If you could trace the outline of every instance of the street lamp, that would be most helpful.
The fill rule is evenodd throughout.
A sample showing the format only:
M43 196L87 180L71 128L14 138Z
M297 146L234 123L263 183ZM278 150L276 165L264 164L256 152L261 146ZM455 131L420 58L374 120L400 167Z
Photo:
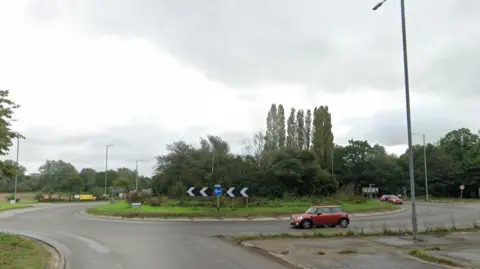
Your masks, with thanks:
M428 182L427 165L426 149L426 145L425 134L413 133L411 134L413 135L417 135L422 136L423 140L424 158L424 166L425 182L426 200L428 203Z
M107 186L107 179L108 163L108 153L109 147L113 146L113 144L107 144L106 146L105 167L105 182L104 195L106 198Z
M135 180L136 184L136 190L138 193L138 162L142 162L145 160L136 160L136 171L135 169L136 176Z
M17 141L16 162L16 170L14 182L14 200L16 203L17 193L18 178L19 168L19 156L20 140L21 136L18 132L16 135Z
M413 154L412 145L412 130L411 121L410 100L409 79L408 64L407 41L406 33L405 4L405 0L400 0L401 10L402 35L403 51L404 76L405 90L406 112L407 129L409 161L409 173L411 194L412 204L412 232L415 240L417 236L417 223L416 200L415 193L414 170ZM383 0L373 7L373 10L378 10L387 0Z

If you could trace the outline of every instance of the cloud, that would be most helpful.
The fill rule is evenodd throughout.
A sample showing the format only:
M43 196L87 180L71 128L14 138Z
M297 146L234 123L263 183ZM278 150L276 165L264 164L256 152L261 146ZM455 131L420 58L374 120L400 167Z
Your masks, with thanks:
M344 144L351 138L383 143L390 148L400 148L406 143L405 112L400 22L398 1L389 1L377 12L370 11L376 1L303 1L269 0L257 2L234 0L212 0L207 4L192 0L165 1L83 0L67 0L23 1L0 2L0 89L11 89L12 98L23 106L16 115L15 128L28 138L21 142L20 160L32 173L47 159L63 159L77 166L104 170L105 144L112 143L108 167L133 167L136 159L153 160L153 156L164 152L166 144L182 139L194 143L208 134L218 135L229 142L233 151L241 152L244 139L265 128L265 117L271 103L283 104L288 114L290 107L305 109L327 104L332 112L335 143ZM479 85L474 72L478 70L480 33L475 29L479 23L480 2L475 0L450 1L444 0L407 1L408 33L412 98L412 115L414 131L427 133L427 140L434 141L450 129L475 126L476 121ZM142 174L151 174L152 161L140 164ZM12 153L6 158L15 158L15 151L12 147Z
M412 112L411 116L412 128L412 133L425 134L427 143L435 143L447 133L453 130L465 127L470 129L475 133L478 129L478 125L475 118L480 112L480 108L476 100L460 100L461 106L456 102L444 101L444 99L425 96L417 96L417 101L412 103ZM376 113L370 118L365 118L361 120L348 120L342 124L351 127L350 132L344 136L346 137L350 136L360 140L368 140L372 143L379 143L383 145L393 147L407 144L407 129L405 108L393 108L393 109ZM414 135L413 140L414 145L422 143L421 137ZM405 101L400 99L399 103Z
M340 2L307 0L293 2L286 0L267 0L254 3L240 0L212 0L207 4L193 0L167 1L104 1L87 0L83 1L31 1L31 14L38 19L73 21L90 34L100 36L112 34L124 37L137 37L146 38L187 66L192 66L207 77L232 87L245 89L274 83L306 85L309 90L340 91L354 87L373 87L387 90L401 88L403 83L401 48L400 13L397 1L389 1L380 9L374 12L370 9L377 1L344 0ZM480 39L480 33L474 29L480 22L477 14L480 9L480 2L473 0L452 1L448 0L407 1L408 30L412 83L417 85L416 91L440 91L451 93L452 86L466 94L476 95L478 87L473 72L478 69L480 50L476 45Z

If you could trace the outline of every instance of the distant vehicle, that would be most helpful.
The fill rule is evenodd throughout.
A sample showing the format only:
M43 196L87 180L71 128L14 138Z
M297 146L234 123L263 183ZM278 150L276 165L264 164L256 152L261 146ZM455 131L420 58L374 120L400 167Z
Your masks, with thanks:
M380 199L380 201L385 202L389 202L390 198L395 196L393 195L382 195Z
M350 221L348 213L344 211L342 207L338 206L313 206L304 213L300 214L295 214L291 216L289 221L291 226L297 228L310 229L314 227L321 226L336 227L347 228Z
M394 195L393 195L389 198L388 202L389 202L395 205L401 205L403 204L403 200L400 198Z

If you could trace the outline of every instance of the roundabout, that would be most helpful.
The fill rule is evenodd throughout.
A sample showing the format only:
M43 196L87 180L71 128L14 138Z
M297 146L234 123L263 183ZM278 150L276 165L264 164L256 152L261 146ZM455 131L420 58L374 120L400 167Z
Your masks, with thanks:
M197 268L220 269L228 268L241 269L252 269L263 268L267 269L290 268L271 259L225 242L214 237L218 235L233 236L257 234L300 233L304 231L290 228L287 220L244 220L230 221L226 220L196 221L152 221L108 219L82 215L81 212L92 206L83 204L47 204L30 208L4 212L0 213L0 229L11 232L17 232L43 240L56 247L66 260L66 268L82 269L93 268L117 269L138 268L163 268L174 269ZM417 203L419 230L424 226L454 226L471 225L475 221L480 219L480 207L476 204L447 204ZM380 229L384 227L395 229L410 226L410 203L403 206L407 211L385 215L351 217L351 229Z

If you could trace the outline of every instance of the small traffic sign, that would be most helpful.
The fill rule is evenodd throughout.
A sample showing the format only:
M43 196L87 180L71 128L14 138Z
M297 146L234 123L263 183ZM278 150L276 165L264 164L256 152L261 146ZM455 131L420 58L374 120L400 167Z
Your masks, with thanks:
M215 185L214 188L214 194L217 196L221 196L222 194L222 189L220 185Z
M462 184L460 187L460 190L464 190L465 188L464 184L463 186Z

